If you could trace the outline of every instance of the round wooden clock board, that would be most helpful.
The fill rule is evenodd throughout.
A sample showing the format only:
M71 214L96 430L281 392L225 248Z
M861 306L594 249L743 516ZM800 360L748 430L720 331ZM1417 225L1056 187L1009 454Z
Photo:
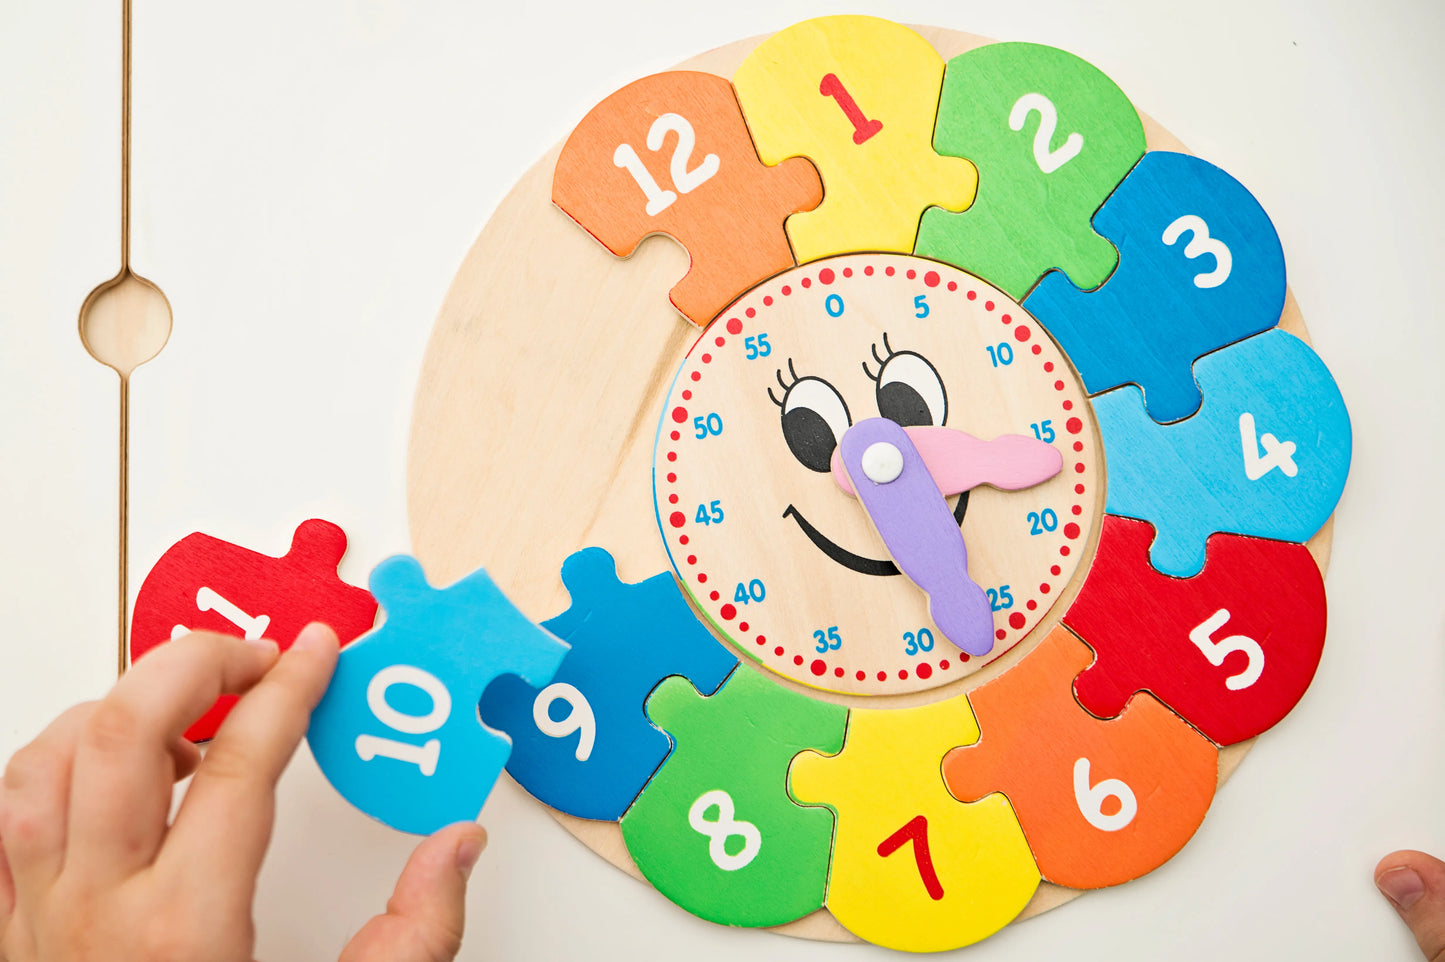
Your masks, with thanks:
M460 267L433 330L415 400L408 465L408 508L413 546L432 583L443 586L482 566L527 616L538 622L568 609L570 599L557 572L564 558L591 544L611 551L624 583L675 570L699 616L744 657L740 666L814 699L860 708L899 708L936 703L974 689L1019 663L1057 627L1079 589L1099 541L1106 494L1101 439L1078 373L1018 304L956 269L904 255L849 254L767 279L737 303L774 337L763 347L741 327L714 349L669 301L669 291L688 270L688 252L667 238L644 243L627 259L615 257L551 202L560 145L536 162L505 198ZM831 571L891 563L864 513L835 497L839 467L815 456L806 432L825 430L834 414L876 396L879 404L923 404L927 417L989 438L1021 427L1019 411L1058 407L1053 423L1074 445L1065 471L1041 483L1059 490L1032 503L1061 506L1033 512L1040 538L1002 534L1015 493L986 487L948 501L969 540L1002 546L969 557L978 584L1022 584L1016 621L1004 624L989 655L951 662L930 629L926 596L904 578L872 579L880 585L862 594L839 589ZM608 861L641 879L616 822L590 821L552 812L565 828ZM729 587L720 595L695 577L715 565L734 572L752 560L756 575L751 600L785 600L750 620ZM679 65L729 78L763 37L723 46ZM907 636L916 648L906 662L884 650L830 647L828 627L847 636ZM890 288L929 263L926 299L907 315L887 316ZM804 938L857 942L825 909L774 930ZM992 41L941 28L914 27L945 60ZM760 320L806 309L823 310L838 323L810 341L797 325ZM715 433L717 444L670 452L658 424L673 413L677 431ZM1019 919L1048 910L1083 893L1044 882ZM722 432L722 425L753 424L805 407L796 429ZM1142 117L1148 149L1185 152L1184 145L1148 117ZM1252 739L1219 751L1218 783L1221 787L1253 744ZM1026 373L1005 389L994 385L1000 344ZM1288 293L1279 328L1308 341L1298 306ZM1328 563L1332 520L1307 543L1321 571ZM692 512L727 504L727 525L695 524ZM675 514L695 537L684 544L662 537ZM955 321L946 327L922 325L925 304ZM816 624L818 649L775 640L805 638ZM776 351L777 364L748 363Z

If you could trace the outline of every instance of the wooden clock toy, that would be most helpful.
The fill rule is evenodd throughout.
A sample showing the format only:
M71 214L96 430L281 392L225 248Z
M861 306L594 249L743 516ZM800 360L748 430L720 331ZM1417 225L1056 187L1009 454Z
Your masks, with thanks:
M1267 214L1246 188L1143 116L1105 75L1070 52L857 16L829 16L722 48L608 95L512 189L461 266L434 330L414 405L407 494L415 553L379 565L367 591L335 579L346 537L325 521L306 521L281 559L194 534L160 561L138 597L133 650L138 656L195 623L248 634L316 617L343 621L349 643L308 735L318 764L345 798L387 824L418 833L477 815L502 767L592 849L704 920L914 951L957 949L1088 890L1122 883L1156 869L1187 843L1252 739L1282 719L1306 692L1323 651L1328 523L1348 474L1352 433L1343 401L1286 288L1283 251Z

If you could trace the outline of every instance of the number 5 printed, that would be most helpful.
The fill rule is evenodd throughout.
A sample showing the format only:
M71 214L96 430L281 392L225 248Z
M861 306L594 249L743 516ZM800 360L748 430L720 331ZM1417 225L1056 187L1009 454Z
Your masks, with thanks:
M1247 663L1243 670L1225 679L1225 686L1232 691L1248 688L1258 680L1264 668L1265 654L1257 641L1244 635L1233 635L1214 642L1212 635L1227 623L1231 616L1227 609L1220 609L1189 632L1190 639L1214 666L1222 666L1228 654L1242 651L1247 657Z

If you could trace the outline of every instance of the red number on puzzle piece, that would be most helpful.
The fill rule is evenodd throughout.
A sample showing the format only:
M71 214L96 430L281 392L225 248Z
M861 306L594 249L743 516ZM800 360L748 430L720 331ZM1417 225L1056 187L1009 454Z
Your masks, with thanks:
M189 535L168 549L147 575L137 596L132 621L130 648L132 663L168 641L195 629L251 638L269 637L286 649L305 625L313 621L328 623L345 644L372 628L378 605L367 590L341 582L335 571L346 548L346 535L336 524L313 518L296 527L290 551L281 558L272 557L199 533ZM225 695L185 733L193 742L212 738L237 698Z
M913 843L915 862L926 890L931 898L935 901L941 900L945 894L934 866L928 843L928 826L926 816L920 814L910 820L878 845L878 853L880 857L887 857L909 842Z
M856 102L839 79L835 73L828 73L821 80L819 90L822 95L834 98L854 128L853 140L855 144L861 145L880 131L884 125L880 120L867 118Z
M1135 691L1148 690L1221 747L1258 735L1282 719L1302 697L1318 666L1325 634L1326 600L1320 572L1305 545L1220 533L1208 537L1204 570L1192 578L1177 578L1158 573L1147 560L1155 529L1147 522L1107 515L1096 555L1080 593L1062 621L1094 649L1096 661L1076 678L1075 691L1082 706L1099 717L1117 716Z

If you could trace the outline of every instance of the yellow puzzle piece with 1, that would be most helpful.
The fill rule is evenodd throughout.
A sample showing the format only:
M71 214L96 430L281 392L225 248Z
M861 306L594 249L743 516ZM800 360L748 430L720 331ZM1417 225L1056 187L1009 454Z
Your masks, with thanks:
M928 41L907 27L875 17L845 15L809 19L772 35L755 49L736 71L733 82L760 159L771 166L793 156L805 156L816 166L823 180L824 200L816 210L790 215L785 224L798 263L852 251L913 251L923 209L934 205L961 212L973 202L977 185L977 169L965 159L936 154L932 141L945 63Z

